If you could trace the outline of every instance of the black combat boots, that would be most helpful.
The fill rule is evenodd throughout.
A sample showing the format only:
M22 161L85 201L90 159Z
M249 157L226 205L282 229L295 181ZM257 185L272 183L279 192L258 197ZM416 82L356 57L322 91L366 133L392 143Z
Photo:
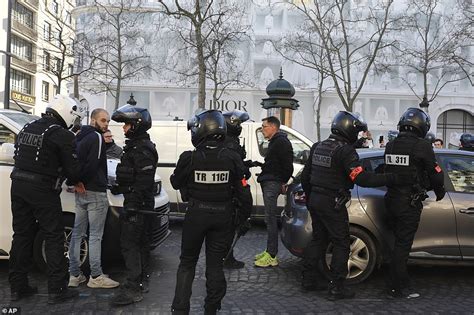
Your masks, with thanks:
M333 301L341 299L349 299L354 297L355 293L344 286L343 281L331 281L329 285L328 297L326 298L330 301Z

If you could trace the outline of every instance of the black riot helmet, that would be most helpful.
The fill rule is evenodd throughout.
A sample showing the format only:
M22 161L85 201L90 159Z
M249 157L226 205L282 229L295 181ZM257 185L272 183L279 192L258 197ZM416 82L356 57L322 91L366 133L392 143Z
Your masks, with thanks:
M331 132L336 135L339 135L343 137L348 140L350 144L354 144L357 141L359 132L363 131L367 131L367 124L363 120L358 114L354 114L350 112L344 111L339 111L334 118L331 124Z
M398 126L399 131L405 131L414 133L421 138L425 138L430 128L430 117L422 110L418 108L408 108L405 112L401 117L399 121Z
M425 141L426 139L429 143L433 144L436 139L436 135L435 137L434 133L430 132L428 132L425 137Z
M399 132L395 130L389 130L388 133L388 141L393 141L398 136Z
M203 144L212 146L216 145L224 140L227 131L226 124L224 117L220 111L216 110L207 110L195 115L188 122L187 127L191 132L191 140L193 145L197 148Z
M144 134L147 130L151 128L152 120L148 110L143 108L137 107L127 104L117 109L112 115L111 119L117 122L129 123L132 127L124 134L128 138L132 138L139 135Z
M242 128L241 124L249 119L249 116L247 112L236 110L232 110L234 111L228 111L223 113L227 126L227 134L231 136L235 136L237 137L241 134Z
M460 140L461 146L465 148L473 148L474 146L474 139L473 135L472 135L468 133L465 133L461 135Z

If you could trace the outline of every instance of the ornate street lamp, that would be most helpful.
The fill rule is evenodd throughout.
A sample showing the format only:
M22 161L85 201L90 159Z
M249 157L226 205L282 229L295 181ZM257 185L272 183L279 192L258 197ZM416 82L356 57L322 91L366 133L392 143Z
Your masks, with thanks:
M421 103L419 104L420 108L421 108L426 112L428 112L429 102L430 101L428 101L426 96L424 96Z
M127 104L129 104L133 106L135 106L137 103L135 99L134 98L133 93L131 93L130 96L130 98L127 102Z
M295 89L292 84L283 78L282 70L280 67L280 74L279 79L272 81L266 88L266 92L269 97L262 99L261 104L263 108L268 110L268 115L273 115L279 118L282 124L291 127L292 115L292 110L296 110L299 106L298 101L292 97L295 95Z

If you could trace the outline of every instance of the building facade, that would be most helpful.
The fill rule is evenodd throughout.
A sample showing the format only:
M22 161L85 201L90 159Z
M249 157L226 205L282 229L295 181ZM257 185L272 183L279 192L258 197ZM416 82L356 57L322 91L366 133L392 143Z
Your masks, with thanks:
M218 101L213 101L211 87L209 86L205 107L225 110L238 109L247 111L253 120L258 121L269 114L260 106L261 99L266 97L265 90L266 85L277 78L281 67L285 79L294 84L300 107L292 115L292 127L314 140L318 138L316 124L317 120L316 113L320 113L320 139L327 137L330 132L330 122L337 112L344 109L335 90L329 86L325 86L320 109L317 108L317 75L314 71L284 59L275 49L273 43L283 38L288 31L294 28L301 16L287 5L275 5L276 1L249 1L247 14L250 25L248 40L242 42L236 49L241 68L245 68L248 81L247 87L229 87ZM397 67L396 70L377 71L371 70L364 86L354 105L353 111L360 113L366 120L373 134L375 147L379 146L378 141L382 135L386 139L389 130L396 130L399 117L408 107L418 107L420 100L413 93L424 85L419 74L412 72L406 67ZM155 71L149 71L147 75L123 81L119 104L125 104L132 92L139 106L148 107L154 119L188 119L198 106L196 84L184 83L170 71L162 67ZM474 133L474 89L468 80L453 81L445 86L428 108L432 121L431 131L438 137L444 139L446 146L457 147L459 136L464 132ZM173 59L179 58L182 65L193 65L193 56L179 55L168 27L158 27L145 22L141 27L143 42L150 47L150 60L172 63ZM93 0L79 0L74 11L79 30L87 31L97 18L97 12L93 10ZM82 93L87 96L92 107L103 107L110 111L115 110L115 100L112 95L105 93L95 94L87 91L95 86L93 81L81 80ZM372 1L368 0L351 0L352 8L361 12L369 11ZM141 3L152 12L159 7L158 0L145 0ZM465 54L474 61L474 49L469 44ZM354 66L354 77L356 81L361 77L360 69ZM402 1L396 9L401 12L404 10ZM362 34L365 30L363 25L356 30ZM389 53L385 58L390 61L391 57Z
M55 94L61 93L68 94L68 89L66 82L70 80L73 72L74 59L73 55L74 31L74 22L72 18L73 0L11 0L11 41L10 50L11 54L10 75L10 97L9 108L19 110L25 110L32 113L39 114L43 112L48 102ZM2 59L2 66L0 72L0 87L4 96L5 72L5 53ZM0 44L6 48L7 29L2 29ZM7 6L7 1L2 1L2 6ZM9 11L1 9L2 14ZM1 17L6 21L7 15Z

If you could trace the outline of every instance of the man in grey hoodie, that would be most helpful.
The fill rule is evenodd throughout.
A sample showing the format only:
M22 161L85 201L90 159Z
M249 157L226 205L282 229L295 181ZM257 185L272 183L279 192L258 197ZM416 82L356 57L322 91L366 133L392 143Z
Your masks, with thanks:
M81 166L81 180L84 184L86 190L84 194L76 194L75 222L72 234L69 253L70 263L70 272L69 287L77 287L88 279L82 273L80 267L80 246L89 225L89 259L91 274L87 286L91 288L114 288L120 284L102 273L101 258L101 245L104 227L108 209L107 186L107 167L106 146L102 134L108 129L109 115L105 109L94 109L91 114L90 125L82 127L76 137L76 153Z

